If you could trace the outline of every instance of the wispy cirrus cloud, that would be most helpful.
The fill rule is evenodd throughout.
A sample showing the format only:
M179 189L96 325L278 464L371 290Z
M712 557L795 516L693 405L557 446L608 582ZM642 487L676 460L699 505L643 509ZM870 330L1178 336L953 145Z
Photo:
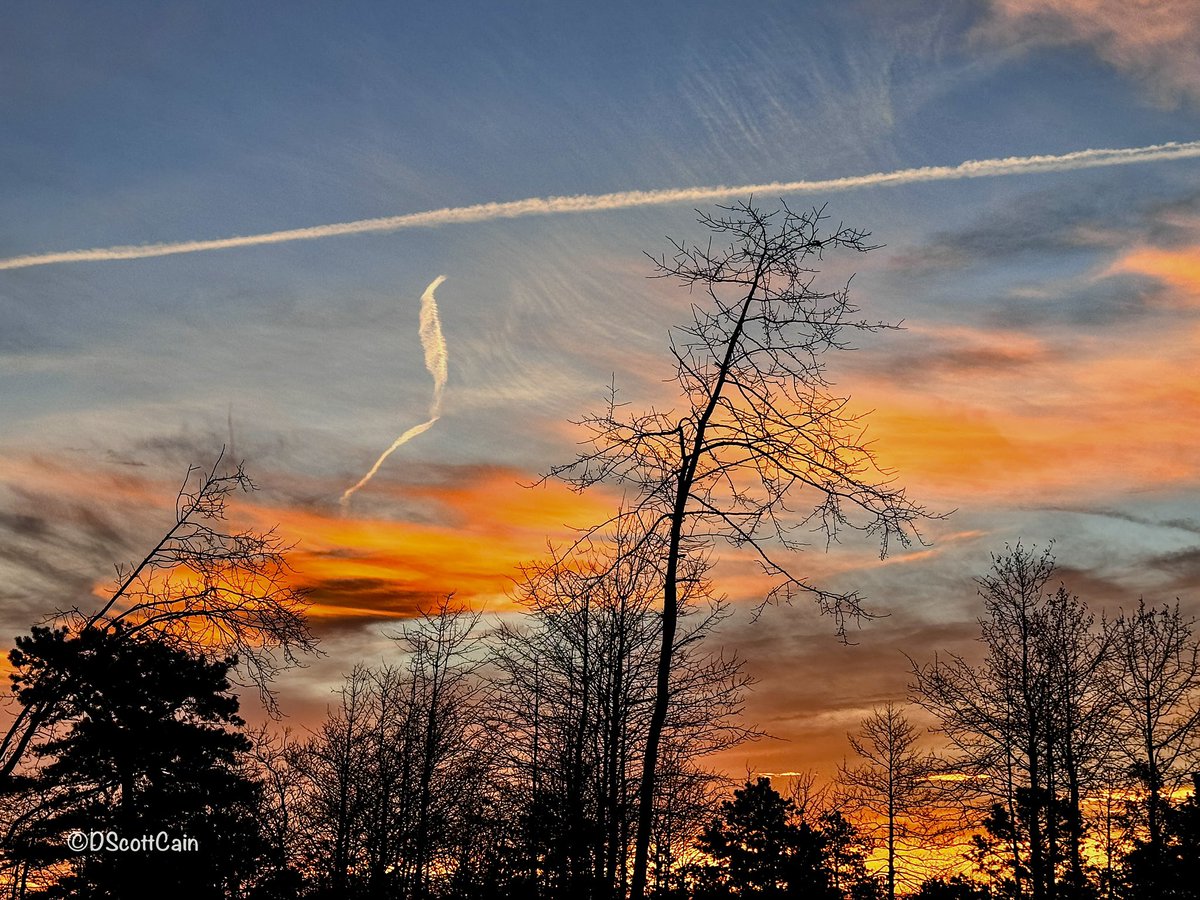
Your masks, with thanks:
M522 200L451 207L415 213L226 238L52 252L0 259L0 271L66 263L129 260L365 234L542 215L597 212L640 207L715 201L752 195L778 196L1033 173L1066 171L1200 157L1200 141L1164 143L1133 148L1088 149L1062 154L969 160L953 166L928 166L829 179L774 182L568 196L526 198Z

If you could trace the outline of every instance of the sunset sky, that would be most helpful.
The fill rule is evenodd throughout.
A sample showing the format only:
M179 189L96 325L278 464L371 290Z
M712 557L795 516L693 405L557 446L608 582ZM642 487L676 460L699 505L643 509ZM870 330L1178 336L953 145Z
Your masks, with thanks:
M922 505L951 515L924 527L929 545L879 559L875 545L854 542L804 555L801 569L832 589L859 588L882 617L838 644L832 623L801 604L750 621L758 584L729 556L716 581L737 607L719 636L759 678L747 715L776 736L722 758L730 772L829 769L845 750L844 736L873 705L906 696L907 660L970 647L980 609L972 580L1008 542L1054 546L1064 580L1097 609L1176 599L1200 613L1200 81L1200 6L1194 0L915 2L826 3L219 4L21 3L8 8L0 36L0 624L6 642L46 615L104 589L117 562L139 558L168 524L182 472L228 445L262 489L236 505L235 523L278 530L297 545L292 558L328 655L281 684L283 705L301 722L323 709L339 673L390 652L384 633L424 603L449 592L494 614L512 613L508 590L517 565L613 510L614 495L521 486L574 454L582 434L567 422L598 406L612 377L634 407L670 406L667 328L687 317L689 294L646 275L670 238L706 240L694 217L715 200L604 201L571 213L552 203L523 215L447 213L399 226L331 236L319 226L537 198L813 181L1099 149L1192 145L1114 165L1016 163L995 177L934 176L784 193L785 200L869 230L882 250L826 261L819 285L846 282L868 317L904 322L830 361L832 378L868 418L879 458ZM417 329L421 293L441 274L436 294L448 362L439 420L394 453L343 510L338 501L400 433L429 419L433 386ZM112 260L103 252L55 262L53 253L274 234L307 227L307 238Z

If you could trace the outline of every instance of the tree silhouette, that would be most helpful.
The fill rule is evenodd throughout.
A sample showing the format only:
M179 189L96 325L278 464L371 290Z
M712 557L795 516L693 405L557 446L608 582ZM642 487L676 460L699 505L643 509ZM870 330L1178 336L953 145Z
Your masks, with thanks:
M633 498L615 517L662 552L662 628L652 711L643 758L631 891L634 900L644 897L660 744L668 713L682 579L688 558L719 540L750 550L775 583L764 602L811 595L844 632L847 618L862 614L861 598L854 592L832 592L812 584L793 569L787 558L815 528L833 542L846 527L877 536L885 554L891 541L909 542L923 513L875 467L871 450L861 441L861 419L847 410L847 400L831 393L824 354L847 346L846 331L871 331L889 326L858 319L847 289L816 291L811 263L833 248L867 251L866 232L844 227L822 232L823 213L765 212L743 203L699 220L717 239L730 241L726 250L676 243L674 256L655 259L659 277L673 278L704 295L704 305L692 304L692 323L673 329L670 342L681 406L669 412L627 413L614 388L606 411L583 418L592 446L571 463L550 471L579 490L602 482L625 487Z
M276 710L271 681L284 667L294 664L300 655L316 651L316 641L308 627L304 594L288 583L287 547L275 532L231 531L224 522L231 495L256 488L241 466L226 468L221 454L209 470L189 467L176 498L174 521L152 549L137 563L117 567L117 584L99 608L89 610L78 606L59 611L56 621L74 635L97 631L121 640L148 637L189 654L214 653L236 657L245 680L256 688L268 709ZM35 700L21 707L0 742L0 783L17 772L25 753L49 722L59 717L52 680L42 684Z
M972 855L978 869L1015 895L1041 899L1091 897L1096 889L1092 868L1102 859L1098 883L1111 897L1123 877L1113 864L1132 845L1137 869L1125 885L1130 896L1158 898L1176 889L1166 831L1172 796L1200 760L1200 647L1193 635L1193 623L1175 606L1152 607L1141 601L1134 611L1098 625L1086 604L1063 586L1048 590L1056 565L1050 550L1038 553L1019 544L993 559L992 571L977 579L987 612L980 621L985 657L979 666L951 654L914 667L916 700L936 715L956 757L949 764L977 809L984 830L974 836Z
M979 667L954 654L914 668L916 700L938 718L956 757L950 764L965 779L959 783L966 792L973 788L986 797L992 837L986 856L996 850L994 839L1007 841L1008 860L1004 867L1012 878L1017 896L1027 888L1035 900L1060 895L1064 880L1076 894L1084 892L1082 796L1103 769L1113 728L1111 693L1102 688L1108 641L1095 631L1086 606L1063 588L1054 593L1045 590L1056 569L1050 550L1039 553L1019 543L994 559L991 571L977 579L987 615L979 621L986 657Z
M123 897L133 883L152 883L163 895L184 898L221 898L253 874L261 845L256 824L259 786L241 771L239 757L249 747L227 675L236 661L194 657L159 641L129 636L120 628L69 635L65 630L37 627L10 652L16 696L25 707L54 696L54 714L47 723L51 736L32 750L42 767L24 783L39 802L9 836L13 852L66 872L47 892L47 896ZM124 839L163 834L170 839L194 838L195 846L182 852L69 852L64 835L73 831L112 832Z
M858 829L836 809L830 809L822 814L817 821L817 829L822 837L824 848L824 863L829 873L830 882L838 896L849 896L853 900L879 900L882 887L878 879L867 872L867 860L871 844L869 837ZM801 815L800 822L808 821Z
M691 874L696 900L755 897L765 900L788 898L837 898L841 893L833 888L824 858L825 842L821 832L806 823L795 821L796 810L793 804L774 790L768 778L761 777L736 790L732 799L722 802L720 815L702 833L696 847L712 861L693 866Z
M628 553L629 535L617 534L602 544L577 546L569 555L552 554L545 560L525 567L516 598L528 613L518 623L502 623L490 640L496 679L492 709L514 800L537 812L525 818L528 876L538 889L581 898L622 896L627 888L631 825L637 805L636 775L647 728L660 620L653 611L660 584L659 560L651 552ZM665 876L672 850L689 845L699 824L690 813L695 796L706 794L713 778L695 767L695 760L753 735L739 721L747 679L736 656L704 653L705 639L726 613L726 605L710 594L702 559L692 559L681 601L681 618L672 683L674 702L664 733L655 815L656 870Z
M911 895L912 900L989 900L994 896L987 886L970 880L960 875L955 875L944 878L932 878L923 882L917 892Z
M1200 751L1200 644L1193 637L1193 622L1182 615L1179 606L1149 607L1141 600L1135 612L1118 616L1111 628L1114 652L1112 690L1125 725L1124 755L1145 797L1142 849L1147 859L1164 861L1166 853L1163 820L1164 796L1180 784L1180 769L1197 762ZM1142 869L1149 878L1156 878L1165 872L1163 866L1151 863ZM1168 881L1156 882L1164 892Z
M372 669L360 663L345 677L339 703L306 743L293 749L292 764L303 780L305 794L296 811L296 827L303 835L302 866L311 876L316 897L429 897L454 868L450 860L466 851L458 837L472 835L490 760L476 707L482 689L474 647L479 617L446 598L408 624L395 637L403 655L403 664Z
M1133 900L1149 900L1154 897L1175 900L1197 900L1200 896L1200 772L1193 775L1192 794L1174 805L1163 803L1161 810L1161 829L1157 846L1148 839L1135 842L1125 861L1126 895Z
M860 814L869 833L880 836L887 853L886 880L886 895L891 900L896 897L896 867L899 843L911 847L915 839L928 838L933 830L929 817L941 794L938 784L932 777L940 771L941 762L934 756L915 747L920 734L896 704L890 702L876 709L862 721L859 733L849 737L851 746L860 761L855 765L843 765L838 777L846 789L848 805Z

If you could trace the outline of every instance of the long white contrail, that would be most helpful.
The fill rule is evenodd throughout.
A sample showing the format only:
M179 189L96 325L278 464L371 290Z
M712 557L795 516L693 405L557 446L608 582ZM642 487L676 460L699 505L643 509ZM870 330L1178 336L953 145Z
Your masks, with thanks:
M830 179L643 191L629 191L603 194L547 197L446 208L395 216L217 239L63 251L0 259L0 271L61 263L126 260L362 234L536 215L594 212L636 207L701 202L755 194L778 196L799 193L830 192L858 188L1042 172L1062 171L1200 157L1200 140L1120 149L1087 149L1064 154L973 160L956 165L915 168Z
M420 299L419 328L419 338L424 352L425 366L433 379L434 387L428 420L405 431L386 449L370 469L358 482L343 493L340 502L344 509L353 494L369 482L392 453L413 438L425 432L440 418L442 397L448 374L448 352L441 329L435 291L446 279L446 275L440 275L427 286Z

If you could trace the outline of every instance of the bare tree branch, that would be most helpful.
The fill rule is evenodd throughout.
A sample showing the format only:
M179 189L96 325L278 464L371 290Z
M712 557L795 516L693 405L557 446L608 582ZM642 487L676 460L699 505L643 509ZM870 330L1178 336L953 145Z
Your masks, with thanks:
M590 436L578 458L547 473L580 491L602 483L626 489L630 514L660 532L664 548L662 631L654 712L647 738L631 893L634 900L644 897L659 740L668 712L681 566L689 555L716 542L751 548L774 583L762 603L787 602L799 594L811 595L834 618L839 635L845 638L847 619L865 615L859 594L815 587L792 567L791 555L804 544L795 535L804 529L824 534L827 548L849 529L877 538L883 556L895 540L905 546L921 539L916 525L928 514L891 483L892 473L880 471L857 416L847 411L846 399L831 395L824 354L849 347L848 334L896 327L860 318L846 286L829 291L814 289L815 268L826 250L869 251L868 233L841 225L827 230L823 208L797 214L785 205L770 213L745 202L699 218L711 236L704 246L673 242L673 253L653 258L657 277L672 278L706 298L692 305L692 322L672 330L669 343L680 399L679 409L635 413L618 401L614 385L604 410L579 420ZM725 249L716 248L713 238L729 242Z
M303 592L291 585L286 554L290 548L276 532L232 531L225 526L227 505L233 494L257 489L240 464L230 469L224 462L224 449L210 468L190 467L177 494L174 521L154 547L137 563L117 566L117 582L102 605L91 612L77 605L49 617L49 622L74 634L92 629L118 633L126 640L147 635L190 653L236 657L244 684L255 687L269 712L279 712L271 683L283 669L300 663L302 656L319 651L305 616L308 604ZM53 699L20 709L0 742L0 780L12 775L35 736L54 715Z

